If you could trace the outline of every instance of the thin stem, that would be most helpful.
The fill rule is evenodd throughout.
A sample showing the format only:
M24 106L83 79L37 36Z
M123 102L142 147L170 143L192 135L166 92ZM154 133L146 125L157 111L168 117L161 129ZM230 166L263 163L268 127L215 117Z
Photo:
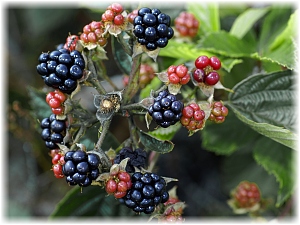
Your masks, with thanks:
M86 128L85 126L80 126L79 131L78 131L71 147L70 146L70 150L74 150L75 146L76 148L76 143L78 143L79 139L82 137L85 132Z
M123 99L124 99L123 103L124 105L131 101L131 100L137 92L139 88L139 79L140 69L142 54L139 54L133 58L133 61L130 75L128 85L124 92Z
M148 172L149 170L150 172L154 169L155 165L158 160L160 154L154 151L152 152L151 153L150 157L149 162L150 160L149 164L150 164L148 168Z
M137 149L139 145L138 146L137 132L135 124L132 116L131 115L128 119L129 124L130 138L132 139L132 143L134 148Z
M95 146L95 150L98 149L98 150L102 148L101 147L103 143L105 138L110 126L111 120L107 120L109 121L105 121L102 125L103 126L100 126L99 130L101 129L100 133L101 131L101 133L99 138Z
M104 80L108 82L114 90L118 90L118 88L112 81L107 74L105 67L103 63L104 62L100 60L96 62L96 66L100 69L98 70L102 70L102 73L100 74L103 74L98 76L102 76Z
M91 73L90 75L91 79L90 78L91 83L95 86L95 88L98 92L100 94L105 94L106 92L106 91L101 84L97 78L97 74L96 69L94 63L92 59L92 54L90 50L89 53L87 61L88 68Z

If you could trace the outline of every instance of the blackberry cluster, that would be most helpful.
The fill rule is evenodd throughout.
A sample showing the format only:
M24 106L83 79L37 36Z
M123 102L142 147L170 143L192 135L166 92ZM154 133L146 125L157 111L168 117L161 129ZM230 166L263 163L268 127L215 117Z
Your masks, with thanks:
M146 163L146 159L147 155L145 151L139 148L133 151L130 147L125 147L120 150L119 154L117 154L114 160L114 164L118 164L124 159L128 157L131 159L127 162L127 164L126 169L125 167L126 172L131 173L135 172L135 168L133 167L136 167L140 169L143 168L145 168Z
M85 153L87 152L80 150L76 150L78 151L69 151L64 155L64 159L65 163L62 168L62 172L66 177L66 182L70 185L77 185L86 187L87 186L91 185L92 181L93 180L94 180L98 177L99 173L99 169L98 167L100 163L100 159L99 156L93 153Z
M45 84L55 89L58 89L63 92L69 94L75 90L77 86L77 80L83 77L83 71L85 67L85 62L82 55L79 51L75 50L71 52L66 49L61 49L59 50L55 50L49 53L42 53L39 57L39 63L37 66L37 72L41 75L44 80Z
M138 213L143 212L147 214L151 214L155 209L156 206L161 203L165 203L169 199L169 195L166 189L166 183L163 178L156 174L148 172L144 174L137 172L131 176L131 180L132 184L131 189L127 192L126 196L121 199L120 198L120 202L124 204L129 208Z
M41 137L45 142L46 147L50 149L54 149L59 148L56 144L56 143L61 144L63 144L63 140L66 129L66 121L64 120L57 120L55 114L51 114L50 117L46 118L45 118L41 121L40 125L42 129Z
M158 9L142 8L138 10L138 14L133 21L134 29L133 33L137 38L138 44L145 45L147 49L151 51L156 49L157 47L164 48L168 44L168 40L172 38L174 34L173 30L170 26L171 19L170 19L169 15L163 13Z
M166 90L162 90L164 91L159 92L158 96L154 99L154 104L149 107L148 111L149 113L157 124L164 128L168 127L171 125L173 125L181 119L182 115L183 104L181 101L177 100L175 95L171 94Z

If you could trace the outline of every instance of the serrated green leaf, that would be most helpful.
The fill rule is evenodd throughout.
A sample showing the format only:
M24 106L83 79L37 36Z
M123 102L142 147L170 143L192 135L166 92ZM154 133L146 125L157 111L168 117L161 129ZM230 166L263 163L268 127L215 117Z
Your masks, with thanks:
M286 28L289 19L292 12L292 10L289 6L285 5L272 5L271 8L270 12L268 13L263 21L258 44L258 51L260 55L261 55L265 54L263 53L269 50L271 44L272 44L279 34L283 32Z
M195 60L199 55L206 55L210 56L208 52L201 49L197 48L195 44L191 43L181 43L177 42L174 40L169 40L168 45L164 48L160 49L159 56L163 56L168 57L185 59L187 61L191 60Z
M257 132L253 131L253 130L238 119L236 117L233 113L229 111L229 113L225 120L222 124L217 124L207 121L205 127L201 132L202 138L202 145L204 149L214 152L218 155L230 155L234 152L243 147L251 144L256 138L260 136Z
M220 56L222 57L218 57L222 63L222 68L226 70L228 73L231 72L232 68L236 65L241 63L244 61L241 59L227 58Z
M172 139L177 132L182 127L180 123L176 123L175 125L170 126L166 128L159 127L159 128L153 131L147 133L161 140L172 140Z
M112 196L107 196L105 189L98 186L91 186L82 188L82 192L80 187L79 186L72 188L58 204L53 212L50 216L50 219L56 219L62 217L80 217L84 216L93 217L103 216L107 217L128 216L134 216L135 214L132 210L121 204Z
M247 42L243 40L241 40L225 31L219 31L221 32L216 32L210 33L202 39L199 41L200 47L203 51L207 51L225 56L234 58L239 57L250 57L256 50L256 46L252 45Z
M50 106L47 103L45 99L46 99L46 95L48 94L40 90L38 90L32 87L29 87L27 88L30 99L30 101L29 103L32 109L34 109L33 113L35 117L41 121L44 118L49 117L52 113Z
M202 33L206 33L212 31L219 31L220 29L219 7L217 3L214 3L205 4L202 3L188 2L187 5L187 11L193 14L200 23L200 29Z
M266 123L257 123L245 117L241 112L236 109L233 105L229 104L229 105L233 111L240 120L248 125L253 129L259 133L290 148L297 149L297 146L296 146L298 138L297 135L290 131L281 127L276 126Z
M174 147L174 145L171 141L167 140L160 140L154 137L149 134L142 131L139 131L140 140L141 142L147 150L152 151L156 151L156 152L164 154L172 151Z
M124 50L122 46L117 39L113 36L111 36L111 39L112 51L115 61L117 64L120 70L125 74L129 75L131 71L132 60L131 56L127 54Z
M270 46L270 50L273 50L278 47L284 42L292 37L296 38L295 37L297 29L296 25L296 21L298 21L298 10L292 14L288 22L286 27L281 34L279 34Z
M263 138L258 141L254 146L254 157L258 164L262 166L270 173L274 175L279 183L279 190L277 198L276 206L278 207L282 205L293 193L295 188L295 173L294 169L295 167L294 158L294 154L292 150L273 141L267 138Z
M251 57L253 57L263 61L267 61L272 62L287 68L293 70L297 64L295 57L296 53L295 40L291 39L289 39L284 42L277 48L271 51L266 51L261 54L257 53L252 54Z
M237 84L233 89L234 92L229 94L230 104L242 114L249 119L259 123L267 123L292 130L296 129L297 114L296 113L295 103L297 98L297 94L295 90L295 78L289 70L267 74L259 74L251 76Z
M235 21L231 28L230 33L230 34L235 36L240 39L243 38L246 33L251 29L252 29L254 24L269 11L269 8L265 7L267 8L251 8L247 10L238 16Z

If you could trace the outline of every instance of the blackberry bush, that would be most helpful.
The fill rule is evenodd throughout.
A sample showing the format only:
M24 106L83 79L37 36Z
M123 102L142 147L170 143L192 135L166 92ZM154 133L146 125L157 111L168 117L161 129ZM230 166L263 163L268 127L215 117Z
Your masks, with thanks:
M162 222L184 222L185 214L190 216L209 215L224 215L224 203L228 203L234 214L247 213L253 218L260 218L264 215L274 217L277 211L287 212L294 192L294 182L288 177L293 173L291 161L295 147L295 117L292 101L295 97L294 87L293 60L289 60L289 54L293 55L292 26L295 22L294 14L287 20L290 11L280 17L282 11L267 7L248 8L235 20L228 20L219 24L219 7L187 2L184 11L169 9L146 7L130 6L117 3L112 3L103 9L93 11L93 19L85 22L85 27L78 27L78 34L67 35L66 42L50 52L43 52L38 58L37 73L43 78L45 85L41 91L30 90L40 127L42 138L49 150L50 166L55 178L65 179L72 192L66 195L51 216L88 216L95 212L95 216L132 215L149 214L151 220ZM249 175L260 187L245 182L230 196L230 188ZM126 80L107 66L113 59L121 73L127 75ZM207 204L194 199L206 199L209 195L217 204ZM249 16L256 28L252 30L246 20ZM168 189L167 183L177 181L172 189ZM177 198L175 186L180 190L181 198ZM212 161L217 154L217 170ZM165 168L169 176L162 177ZM213 192L206 187L218 188ZM280 25L284 20L288 26ZM263 194L271 198L262 199ZM189 131L181 132L183 127ZM209 158L205 152L210 151ZM217 193L223 193L221 198ZM229 200L225 199L227 193Z

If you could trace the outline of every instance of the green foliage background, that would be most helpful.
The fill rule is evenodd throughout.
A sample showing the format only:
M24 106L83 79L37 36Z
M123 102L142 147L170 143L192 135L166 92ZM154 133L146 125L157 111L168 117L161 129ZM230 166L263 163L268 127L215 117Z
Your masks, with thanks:
M188 3L175 9L157 4L142 2L144 6L161 8L174 19L182 9L192 12L200 22L200 29L194 43L182 43L171 40L166 48L161 49L158 61L160 69L165 70L170 64L191 63L201 54L216 55L222 60L221 78L225 87L231 88L234 92L229 94L222 90L216 90L215 97L223 100L229 108L229 115L224 124L213 124L208 122L203 130L188 138L186 130L177 126L172 128L140 133L142 143L148 147L159 146L163 150L156 169L161 175L178 178L178 196L189 205L185 210L186 217L206 217L219 216L241 217L233 214L226 202L229 198L230 191L243 179L258 183L262 196L271 202L270 207L262 214L267 217L284 217L294 216L296 163L296 111L295 102L297 93L295 68L296 62L295 53L297 49L295 37L298 12L292 5L284 5L268 4L257 7L241 3L237 5ZM39 129L36 120L48 116L50 112L44 100L47 91L35 71L38 55L43 51L52 50L56 44L64 42L69 32L73 34L79 32L85 24L99 19L107 4L99 3L99 8L86 6L70 9L21 8L14 5L7 6L9 37L8 47L9 51L9 106L8 110L9 122L9 194L6 215L11 218L43 216L55 219L65 216L76 217L87 216L120 217L132 215L126 208L121 206L111 197L105 197L105 192L99 187L84 188L82 194L78 188L69 188L64 181L55 179L52 174L50 158L39 136ZM111 75L118 75L128 72L128 58L119 55L120 50L115 41L107 48L109 60L104 62ZM111 146L117 147L125 138L119 132L123 120L118 117L112 125L111 134L107 139L106 151ZM160 86L160 81L154 79L151 84L141 92L140 98L146 97L150 91ZM96 137L91 132L86 134L84 141L86 145L93 145ZM14 67L17 59L21 62L21 67ZM117 65L113 60L114 56L121 60ZM184 89L182 94L189 94L190 88ZM123 5L129 9L134 8L131 4ZM25 198L24 193L30 193L31 198ZM20 188L20 182L25 183L25 187ZM23 205L31 205L23 210ZM30 134L22 135L27 130ZM15 107L18 101L20 107ZM170 140L176 145L170 144Z

